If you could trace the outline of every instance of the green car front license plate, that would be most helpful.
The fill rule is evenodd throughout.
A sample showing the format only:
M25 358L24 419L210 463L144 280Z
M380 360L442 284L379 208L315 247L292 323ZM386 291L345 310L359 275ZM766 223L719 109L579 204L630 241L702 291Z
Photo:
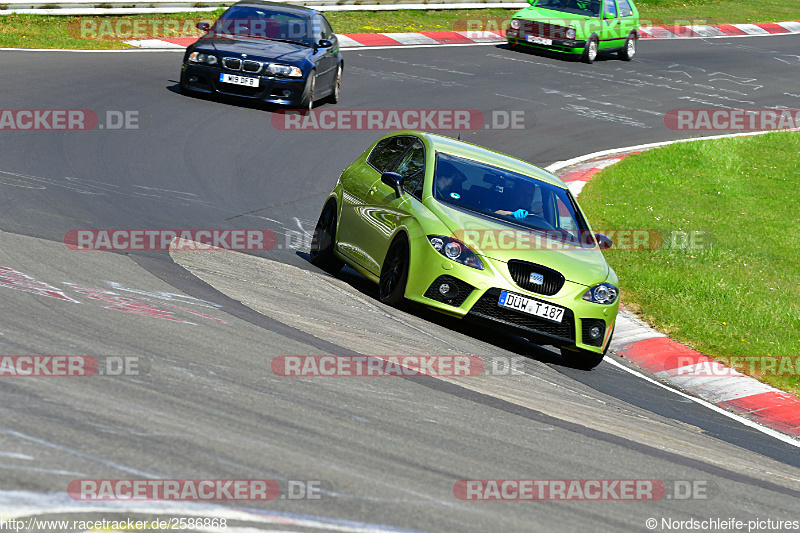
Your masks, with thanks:
M526 35L526 40L534 44L546 45L548 46L552 45L552 39L544 38L536 36L530 35Z
M509 308L559 323L561 323L565 309L561 307L539 301L520 295L506 291L502 291L499 298L498 305L502 307Z

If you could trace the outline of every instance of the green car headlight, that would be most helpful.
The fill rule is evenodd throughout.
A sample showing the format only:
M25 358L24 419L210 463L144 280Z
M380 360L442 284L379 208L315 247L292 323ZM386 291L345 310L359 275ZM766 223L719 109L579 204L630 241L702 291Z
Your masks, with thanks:
M568 28L566 32L566 37L569 39L575 39L576 35L576 30L573 28Z
M512 19L510 22L510 27L513 29L519 29L520 27L520 23L519 19Z
M276 75L288 77L302 77L303 75L301 69L295 66L283 65L271 63L266 67L266 73L270 75Z
M587 301L605 305L613 304L617 299L619 292L616 287L608 283L601 283L593 287L586 291L582 298Z
M484 267L478 256L466 245L455 238L437 235L429 235L428 239L433 248L445 257L451 260L482 271Z
M205 63L211 65L217 65L217 57L211 54L207 54L200 52L192 52L189 56L188 61L195 63Z

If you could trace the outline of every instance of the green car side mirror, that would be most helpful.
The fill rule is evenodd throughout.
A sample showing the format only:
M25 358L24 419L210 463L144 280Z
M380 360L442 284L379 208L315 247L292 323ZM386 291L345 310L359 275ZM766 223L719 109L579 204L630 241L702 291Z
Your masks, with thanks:
M612 248L613 244L612 239L607 236L603 234L597 233L595 237L599 247L601 250L608 249Z
M605 19L612 19L616 18L616 14L612 13L606 13L604 16Z
M403 191L402 186L404 178L400 174L393 172L385 172L381 174L381 182L394 189L397 198L401 198Z

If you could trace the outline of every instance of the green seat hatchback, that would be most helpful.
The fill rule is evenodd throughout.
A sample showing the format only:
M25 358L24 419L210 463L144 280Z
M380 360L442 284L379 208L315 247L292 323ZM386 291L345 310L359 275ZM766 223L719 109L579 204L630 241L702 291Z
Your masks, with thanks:
M600 53L617 52L622 60L630 61L636 53L636 44L639 37L639 13L632 0L529 0L531 6L515 13L506 32L507 40L511 46L555 51L580 56L586 63L592 63Z

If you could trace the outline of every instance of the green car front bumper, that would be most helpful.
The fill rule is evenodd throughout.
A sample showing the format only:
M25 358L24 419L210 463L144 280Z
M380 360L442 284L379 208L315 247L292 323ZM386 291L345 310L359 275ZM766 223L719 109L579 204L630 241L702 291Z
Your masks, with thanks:
M479 270L447 259L434 249L425 237L415 239L410 243L411 261L406 289L406 298L453 316L491 323L496 327L512 329L535 342L562 347L574 347L597 353L604 353L610 342L619 307L619 299L609 306L582 300L589 286L566 280L560 290L551 297L526 290L516 283L510 273L508 263L483 256L479 257L485 269ZM505 307L501 307L498 303L502 291L506 291L540 302L565 308L561 323ZM600 336L592 338L590 334L593 328L600 328ZM452 289L445 294L439 290L443 283Z
M521 38L507 31L506 35L509 45L514 46L520 46L540 50L552 51L570 54L583 54L586 44L586 40L572 40L552 39L552 45L545 45L528 42L525 38Z

